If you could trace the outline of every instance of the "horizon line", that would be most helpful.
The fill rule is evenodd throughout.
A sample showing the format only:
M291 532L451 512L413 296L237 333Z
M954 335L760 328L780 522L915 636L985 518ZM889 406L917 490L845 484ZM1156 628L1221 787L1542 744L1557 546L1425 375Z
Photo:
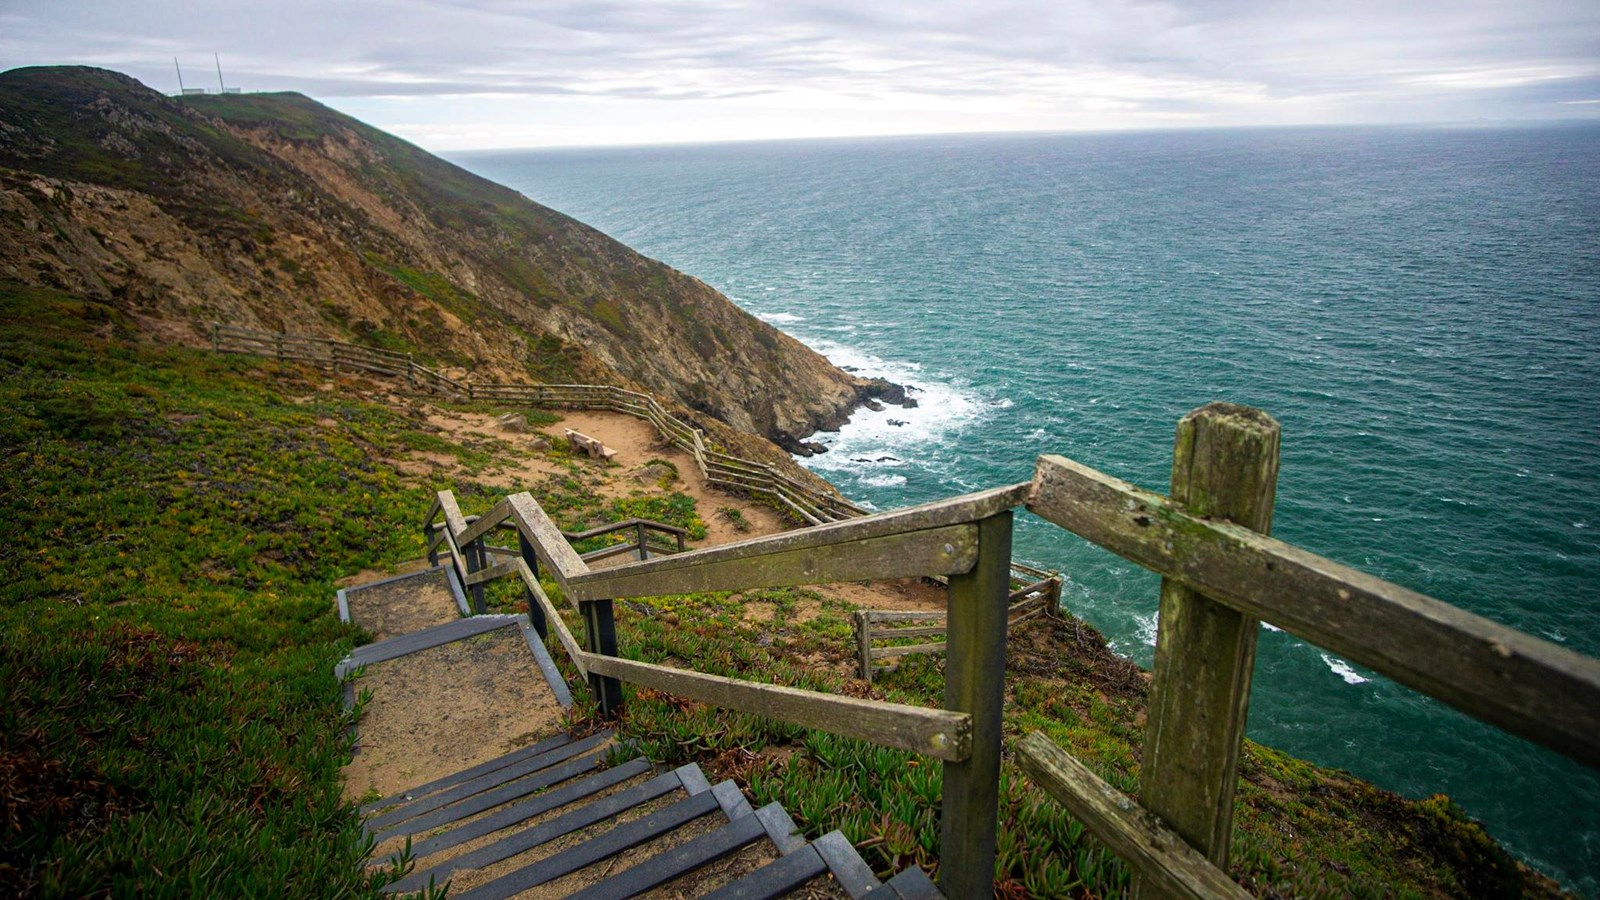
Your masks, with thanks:
M1295 123L1165 125L1146 127L1058 129L1022 129L912 132L737 138L702 140L693 139L591 143L489 146L430 151L439 154L625 149L656 149L761 144L933 139L940 138L1032 138L1109 136L1139 134L1183 134L1197 132L1325 130L1352 129L1397 130L1460 130L1600 126L1600 118L1579 116L1551 118L1519 118L1385 122Z

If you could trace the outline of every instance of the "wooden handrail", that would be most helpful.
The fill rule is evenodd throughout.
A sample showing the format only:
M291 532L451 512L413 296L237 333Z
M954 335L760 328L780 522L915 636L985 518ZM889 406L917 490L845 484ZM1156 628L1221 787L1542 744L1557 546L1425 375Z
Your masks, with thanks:
M590 573L589 567L567 542L553 522L528 492L523 492L506 497L521 536L529 542L542 565L548 569L570 601L577 602L572 590L572 580Z
M873 641L947 636L947 624L874 629L874 624L880 622L927 621L948 619L948 611L898 611L869 609L856 611L852 618L853 638L857 659L857 675L870 683L878 670L892 667L873 665L877 659L896 659L910 655L943 653L947 647L944 641L888 647L873 647ZM1061 580L1057 576L1012 589L1008 596L1006 630L1057 608Z
M468 524L454 536L460 545L470 544L492 531L512 517L512 508L508 499L501 499L489 511ZM453 494L450 501L453 502Z
M524 541L521 558L490 567L481 558L464 578L473 586L515 571L574 663L602 696L605 712L619 702L618 680L933 755L945 760L944 853L951 864L947 889L958 895L981 895L993 855L992 784L997 777L1002 665L981 654L1003 652L1006 626L1058 602L1061 580L1050 573L985 554L985 546L1010 552L1010 508L1022 503L1037 514L1165 577L1162 604L1194 596L1228 614L1266 621L1472 714L1593 766L1600 765L1600 662L1226 521L1197 515L1189 505L1128 484L1059 456L1040 456L1032 482L598 571L589 569L528 493L511 495L474 522L462 517L449 491L437 494L424 527L431 547L445 545L460 571L473 566L472 544L510 522ZM858 637L866 661L937 649L947 652L947 710L903 709L623 659L617 655L610 609L614 598L892 577L916 573L950 575L947 644L872 650L871 621L933 619L941 613L902 612L858 614ZM1145 807L1118 793L1038 734L1019 747L1022 766L1136 868L1135 895L1242 896L1221 867L1232 828L1229 818L1187 815L1207 802L1200 778L1175 794L1144 785ZM1277 424L1249 409L1206 409L1187 416L1179 431L1179 454L1191 467L1217 469L1191 442L1231 440L1229 429L1264 421L1274 454ZM580 646L539 586L530 562L547 567L588 622L588 648ZM1220 731L1194 746L1225 784L1237 778L1226 755L1239 736ZM1247 677L1206 688L1222 703L1244 708ZM1151 727L1171 727L1192 712L1153 705ZM1158 644L1156 678L1186 669L1173 663L1173 644ZM903 637L934 637L939 626L901 628ZM589 537L642 524L631 521L577 534ZM722 466L696 437L695 457ZM1256 490L1270 508L1271 478ZM767 482L777 497L788 486L775 479ZM1210 795L1231 806L1231 790ZM1153 771L1148 740L1145 779ZM1275 474L1275 457L1262 468Z
M1041 456L1027 505L1032 512L1140 565L1198 589L1239 610L1430 695L1462 711L1593 766L1600 766L1600 661L1237 525L1193 517L1172 501L1059 456Z
M645 519L632 518L580 532L561 532L567 540L572 542L594 538L618 531L630 529L643 525L646 529L676 536L687 536L689 530L677 526Z
M523 560L517 559L515 569L516 573L533 599L539 607L547 627L554 629L559 641L574 665L583 677L588 678L588 654L583 651L575 638L565 624L564 620L542 587L537 577Z
M430 545L445 544L465 584L477 591L489 580L515 573L527 591L530 619L542 636L553 630L564 652L595 692L603 714L612 714L621 702L621 680L719 706L935 757L943 762L945 818L941 855L951 870L979 874L949 878L955 896L975 896L994 863L995 783L1000 760L999 691L1004 649L1003 615L998 638L990 634L993 616L976 608L1002 604L1006 595L1003 558L1010 556L1010 509L1026 495L1027 483L809 531L758 538L738 546L696 551L696 566L628 576L670 580L685 571L754 565L754 582L833 580L844 558L843 570L873 578L899 574L908 561L953 575L951 608L967 615L964 637L953 642L954 688L944 710L868 700L720 676L622 658L616 645L611 596L592 593L607 581L596 578L533 498L525 492L504 497L485 515L463 518L450 491L437 492L423 526ZM586 620L585 650L541 586L533 565L547 567ZM516 557L488 566L482 549L486 536L510 523L518 530L521 548ZM645 538L645 521L620 523Z
M572 578L563 588L578 599L630 597L896 577L924 574L952 574L969 570L976 553L976 541L968 529L973 522L1012 508L1025 498L1029 485L1024 483L861 518L696 550L664 558L637 562Z
M1193 900L1244 900L1252 896L1153 814L1145 810L1036 730L1027 735L1017 747L1017 762L1035 783L1063 805L1113 852L1129 862L1133 869L1149 880L1157 896Z
M611 676L631 683L729 709L762 716L951 761L965 761L971 754L971 715L952 711L861 699L713 675L586 652L585 661L590 672Z

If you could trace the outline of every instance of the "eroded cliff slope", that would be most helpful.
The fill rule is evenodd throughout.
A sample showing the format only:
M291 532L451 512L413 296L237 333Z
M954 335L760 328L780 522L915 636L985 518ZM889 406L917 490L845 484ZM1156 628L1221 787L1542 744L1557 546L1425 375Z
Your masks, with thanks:
M114 301L151 332L198 342L210 321L344 338L414 352L420 360L475 369L483 378L608 381L640 387L790 448L813 431L837 426L862 398L885 388L855 379L803 345L741 310L705 283L637 253L583 224L296 93L168 98L125 76L92 68L50 67L0 72L0 278Z

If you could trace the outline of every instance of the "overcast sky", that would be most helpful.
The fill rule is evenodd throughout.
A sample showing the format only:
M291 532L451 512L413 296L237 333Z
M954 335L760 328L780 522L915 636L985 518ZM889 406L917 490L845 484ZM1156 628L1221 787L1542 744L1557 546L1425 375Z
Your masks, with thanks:
M1412 0L1327 2L1003 0L790 0L768 4L713 0L518 2L511 0L259 0L250 4L219 0L0 0L0 69L33 64L90 64L127 72L160 91L177 92L173 56L182 61L186 85L216 88L212 51L220 53L226 83L249 90L297 90L434 150L938 132L1107 129L1368 122L1452 122L1600 118L1600 0Z

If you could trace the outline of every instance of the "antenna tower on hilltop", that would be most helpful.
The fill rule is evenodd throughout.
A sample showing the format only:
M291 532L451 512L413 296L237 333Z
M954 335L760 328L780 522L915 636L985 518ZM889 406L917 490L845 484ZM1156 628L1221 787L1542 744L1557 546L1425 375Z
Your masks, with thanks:
M220 57L214 50L214 58L216 65L219 83L219 94L225 95L228 94L237 94L241 93L241 89L237 87L230 89L225 86L220 65Z

